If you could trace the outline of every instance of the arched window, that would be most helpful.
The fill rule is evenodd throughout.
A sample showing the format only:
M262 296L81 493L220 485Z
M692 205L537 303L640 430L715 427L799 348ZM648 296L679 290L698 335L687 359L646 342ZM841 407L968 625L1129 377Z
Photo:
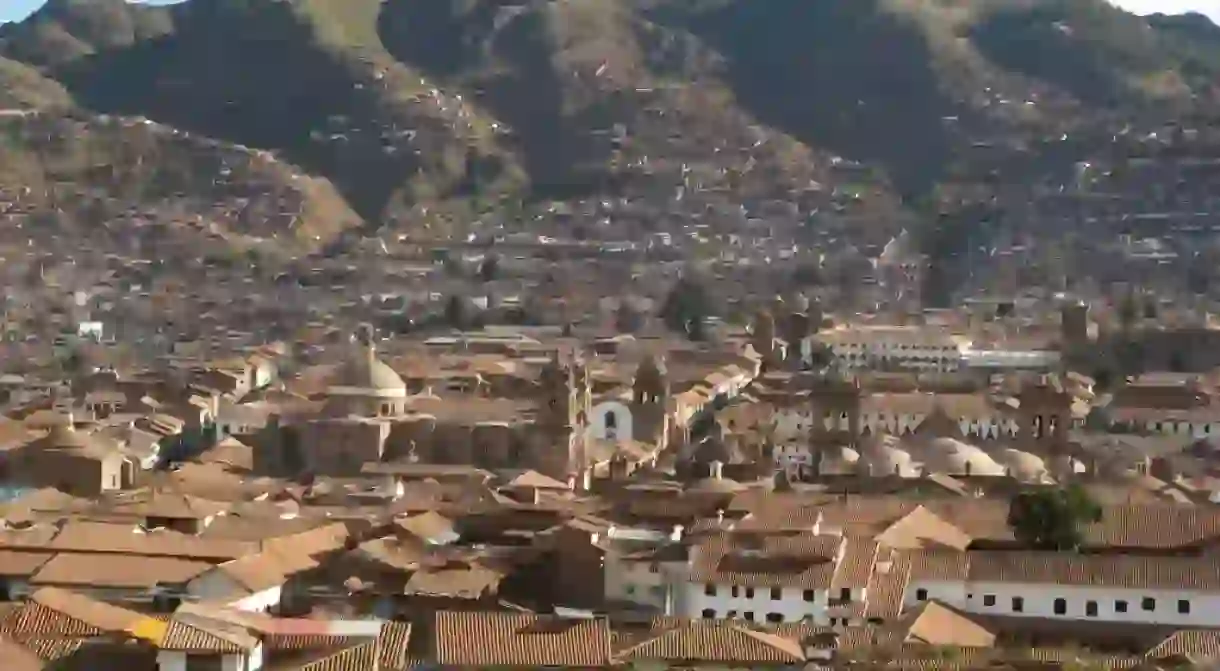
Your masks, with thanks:
M705 609L701 612L703 619L715 619L716 613L714 609Z

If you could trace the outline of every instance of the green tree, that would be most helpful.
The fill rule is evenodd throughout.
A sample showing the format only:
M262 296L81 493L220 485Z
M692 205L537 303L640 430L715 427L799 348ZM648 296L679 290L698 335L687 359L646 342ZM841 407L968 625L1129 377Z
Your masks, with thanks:
M1019 493L1011 502L1007 521L1016 539L1026 545L1041 550L1070 551L1078 550L1084 542L1084 529L1086 525L1100 522L1102 515L1102 509L1079 484L1060 489L1044 488Z
M660 315L664 321L672 330L685 333L693 340L703 339L705 320L714 314L711 297L704 283L698 279L689 275L684 275L674 286L667 296L661 308Z

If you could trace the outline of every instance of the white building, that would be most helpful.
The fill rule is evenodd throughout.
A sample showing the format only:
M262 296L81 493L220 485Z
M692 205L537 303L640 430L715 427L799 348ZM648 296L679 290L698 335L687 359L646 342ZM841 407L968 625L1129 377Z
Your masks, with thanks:
M588 437L597 440L620 441L633 441L634 437L631 408L628 404L616 399L607 399L593 406L590 411L588 421Z
M914 563L903 603L908 608L933 598L966 612L993 615L1199 627L1220 627L1220 566L1201 558L1187 557L1025 552L921 552L922 557Z
M959 370L962 364L962 354L971 344L970 340L938 327L910 326L872 326L848 325L815 336L829 347L837 359L850 370L877 369L948 372Z

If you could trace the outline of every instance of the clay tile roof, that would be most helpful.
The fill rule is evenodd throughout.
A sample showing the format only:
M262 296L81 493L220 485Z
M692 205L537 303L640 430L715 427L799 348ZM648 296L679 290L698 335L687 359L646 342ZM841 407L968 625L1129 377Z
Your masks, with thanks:
M953 609L934 601L929 601L902 618L901 626L906 630L906 641L911 642L938 645L973 648L991 648L995 643L995 634Z
M287 579L284 573L279 569L280 559L273 553L268 552L253 555L221 564L215 568L232 580L249 594L261 592L278 586L282 586Z
M30 649L12 640L0 637L0 660L3 660L3 668L7 671L41 671L44 667L43 659Z
M385 671L385 667L379 667L378 643L374 641L347 648L295 668L291 671L366 671L380 668Z
M791 664L805 661L803 649L799 640L742 626L726 621L692 621L660 633L619 653L616 658L621 662L650 660L672 662L726 663L743 664Z
M1187 557L1118 555L1081 555L1045 552L970 552L969 557L969 581L1038 583L1064 585L1091 585L1115 587L1185 590L1209 590L1220 589L1220 568L1208 559Z
M34 585L56 586L138 588L154 587L158 584L183 584L213 567L212 563L173 557L145 557L116 554L58 553L30 577L30 583Z
M411 624L406 622L388 621L382 627L379 637L380 656L379 661L381 671L407 671L409 660L407 655L411 632Z
M44 552L28 552L22 551L0 550L0 576L13 577L27 577L33 574L53 556Z
M848 541L843 556L836 569L832 583L832 588L863 588L867 586L870 580L879 546L877 542L864 539L853 539Z
M1194 660L1208 659L1220 656L1220 631L1212 630L1182 630L1172 634L1145 653L1148 658L1157 659L1162 659L1174 657L1181 657Z
M521 472L509 474L502 487L509 488L523 488L570 491L570 487L564 483L532 470L526 470Z
M30 611L18 615L14 634L41 635L57 634L65 636L95 636L105 632L126 632L148 619L139 613L102 602L77 593L55 588L42 588L32 594L23 610L33 607Z
M912 548L934 546L942 546L962 550L966 549L973 540L970 536L924 507L918 506L893 523L876 537L877 541L894 548Z
M605 619L566 619L557 617L515 613L442 611L435 614L433 633L433 650L437 663L444 665L483 666L606 666L611 662L610 629Z
M757 535L734 533L712 537L692 548L691 581L697 582L740 585L760 587L795 587L807 589L829 589L837 567L836 555L843 538L836 536L806 534L790 535Z
M502 573L474 564L459 564L437 568L422 568L411 575L404 588L404 593L421 596L441 596L457 598L477 599L495 591L503 577Z
M161 529L143 532L129 524L115 524L74 521L65 524L49 543L43 543L34 547L64 552L114 553L129 555L173 557L214 560L226 560L238 558L258 550L257 544L245 542L202 538ZM18 547L17 543L7 543L8 548Z
M24 640L31 637L71 637L96 636L102 633L100 629L88 623L35 602L27 602L6 615L0 622L0 634Z
M433 511L429 511L416 515L396 519L394 523L397 528L410 535L425 541L440 542L447 542L447 539L456 538L453 521Z
M866 618L888 620L897 617L901 611L905 591L911 575L909 559L900 554L895 554L890 557L878 557L867 590L867 599Z
M245 652L246 648L234 642L221 637L201 627L176 619L171 619L163 636L157 646L161 650L175 651L191 653L234 654Z

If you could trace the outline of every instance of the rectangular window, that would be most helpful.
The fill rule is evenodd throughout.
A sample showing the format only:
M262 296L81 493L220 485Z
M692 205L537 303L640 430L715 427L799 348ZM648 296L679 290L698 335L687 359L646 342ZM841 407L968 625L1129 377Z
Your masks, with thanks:
M707 596L716 596L717 590L716 586L713 584L707 584L704 591Z
M1024 604L1022 597L1012 597L1012 611L1019 613L1023 612L1023 608Z
M1067 608L1066 604L1066 600L1062 598L1056 598L1053 603L1053 610L1054 614L1059 615L1065 615Z
M850 588L841 588L840 593L840 601L851 601L852 597L852 592Z
M983 598L983 605L986 607L991 607L995 606L996 602L996 596L991 594L985 594Z
M731 589L731 596L735 598L739 596L739 587L734 585Z
M775 624L779 624L784 622L784 616L781 614L773 612L767 614L766 619L768 623Z
M927 601L928 597L928 591L922 588L916 589L916 600L922 602Z
M1143 597L1141 604L1143 611L1151 612L1155 610L1156 606L1156 602L1155 598L1149 597Z
M1128 610L1128 605L1127 601L1123 600L1115 600L1115 613L1126 613Z
M770 596L772 600L782 600L782 588L772 588L770 591Z
M747 587L745 591L745 597L748 599L753 599L755 596L755 591L753 587Z
M803 600L806 602L811 602L815 601L815 592L812 590L803 590Z
M1091 617L1097 617L1098 613L1098 605L1096 601L1086 601L1085 612L1086 616Z
M1189 614L1191 608L1189 600L1178 600L1178 614Z
M745 619L750 622L754 622L754 612L752 611L746 611L744 614Z

